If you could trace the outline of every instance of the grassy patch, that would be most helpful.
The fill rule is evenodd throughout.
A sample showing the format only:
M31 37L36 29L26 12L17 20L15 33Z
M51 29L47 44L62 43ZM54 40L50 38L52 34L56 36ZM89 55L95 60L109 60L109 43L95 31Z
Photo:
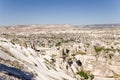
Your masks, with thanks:
M58 42L54 45L56 46L60 46L61 44L61 42Z
M88 79L89 78L87 74L88 73L86 73L82 70L76 73L85 79Z
M97 53L102 51L104 49L101 47L95 47L95 50Z
M81 76L83 79L84 80L88 80L86 79L93 80L94 79L94 75L88 73L82 70L80 71L78 71L77 74Z

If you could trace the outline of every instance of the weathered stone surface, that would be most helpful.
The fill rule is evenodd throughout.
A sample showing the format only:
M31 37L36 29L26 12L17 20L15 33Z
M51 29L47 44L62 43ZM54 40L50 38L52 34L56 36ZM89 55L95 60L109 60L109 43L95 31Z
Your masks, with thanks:
M94 80L120 80L120 28L90 28L91 27L87 28L80 27L80 28L69 25L29 25L30 27L26 26L22 27L14 27L0 28L0 63L3 64L8 65L6 66L17 68L21 70L27 70L35 75L35 80L65 80L63 79L70 80L80 80L86 78L89 80L93 79ZM6 73L5 75L4 73L5 77L4 77L0 75L0 79L6 79ZM12 77L10 78L16 79L18 78ZM9 76L7 75L7 77L11 77Z

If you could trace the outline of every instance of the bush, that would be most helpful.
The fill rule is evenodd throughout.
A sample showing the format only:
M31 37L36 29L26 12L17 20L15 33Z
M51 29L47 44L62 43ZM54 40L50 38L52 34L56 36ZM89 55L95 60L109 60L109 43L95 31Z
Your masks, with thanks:
M94 79L94 75L92 74L87 73L82 70L76 73L81 76L83 79L83 80L90 79L88 80L93 80Z
M87 74L88 73L86 73L82 70L76 73L85 79L88 79L89 78Z
M61 44L61 42L59 42L54 45L56 46L60 46Z
M104 49L101 47L95 47L95 51L98 52L100 52Z

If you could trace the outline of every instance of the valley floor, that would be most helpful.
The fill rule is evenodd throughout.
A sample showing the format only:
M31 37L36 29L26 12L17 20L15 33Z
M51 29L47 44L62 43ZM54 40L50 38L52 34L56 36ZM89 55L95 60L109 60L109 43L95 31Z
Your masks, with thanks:
M47 26L43 27L37 27L33 26L29 27L21 27L21 31L20 29L19 31L20 27L12 27L0 28L0 76L0 80L120 80L120 28L89 28L83 28L73 27L69 25L62 25L63 27L62 28L54 26L50 27Z

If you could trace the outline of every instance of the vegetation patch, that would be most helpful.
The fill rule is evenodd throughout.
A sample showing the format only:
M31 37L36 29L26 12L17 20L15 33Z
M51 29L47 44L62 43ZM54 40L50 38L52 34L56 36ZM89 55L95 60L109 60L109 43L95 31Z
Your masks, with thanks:
M53 58L57 56L56 54L52 54L51 57Z
M88 79L93 80L94 79L94 75L90 74L89 74L86 72L82 70L76 73L79 75L84 79L82 80Z
M54 45L56 46L60 46L61 44L61 42L58 42Z
M76 73L85 79L88 79L89 78L87 74L88 73L86 73L82 70Z
M112 48L113 49L109 48L107 48L103 50L108 53L110 51L111 51L115 52L116 50Z
M101 47L95 47L95 50L97 53L102 51L104 49Z
M112 54L109 54L109 59L113 59L111 58L115 55Z
M93 80L94 79L94 75L90 74L89 74L86 72L82 70L80 71L78 71L77 74L81 76L83 79L84 80L88 79Z

